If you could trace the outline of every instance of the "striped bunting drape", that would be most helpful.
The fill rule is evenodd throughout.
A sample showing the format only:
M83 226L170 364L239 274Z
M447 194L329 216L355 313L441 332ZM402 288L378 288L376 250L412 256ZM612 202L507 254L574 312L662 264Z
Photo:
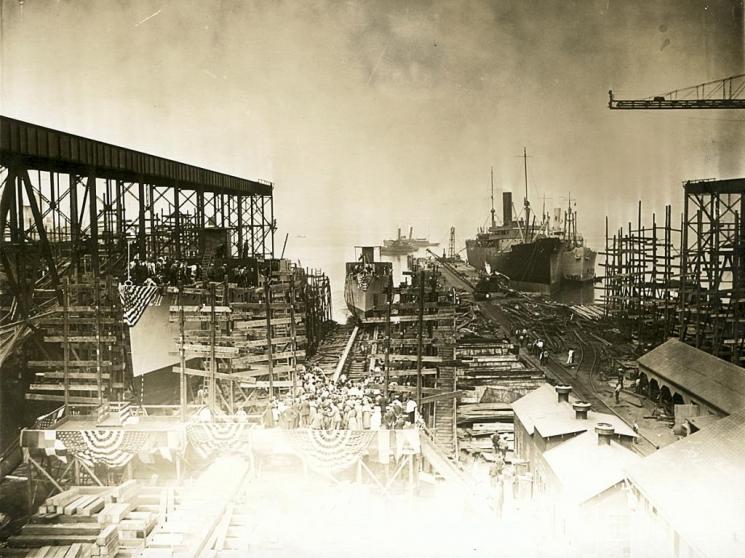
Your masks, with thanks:
M119 285L119 294L123 310L123 318L125 323L130 327L134 327L142 316L148 306L159 292L159 287L151 279L147 279L142 286L125 283Z
M338 430L327 431L321 430L292 430L283 432L295 453L305 460L311 468L324 471L337 472L352 466L360 456L366 453L372 441L379 434L375 431L360 431Z
M244 433L247 429L246 423L228 422L223 423L195 423L187 425L187 433L188 439L193 448L204 458L214 452L220 453L225 452L247 452L250 446Z
M85 430L83 431L58 431L57 436L67 450L90 466L101 464L111 467L121 467L127 464L137 453L141 451L148 441L151 433L145 432L114 430Z

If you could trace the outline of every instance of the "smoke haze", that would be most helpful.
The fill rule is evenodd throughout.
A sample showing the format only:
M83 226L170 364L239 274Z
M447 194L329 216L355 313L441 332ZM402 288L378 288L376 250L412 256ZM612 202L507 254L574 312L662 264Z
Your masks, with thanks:
M529 194L534 208L565 206L568 193L578 199L579 225L593 247L601 248L606 213L614 229L633 217L640 197L650 211L681 200L683 179L742 176L743 116L734 111L609 112L606 92L612 88L622 97L650 95L743 72L742 2L681 0L493 1L321 1L133 0L2 0L0 109L5 115L245 177L271 179L276 185L277 246L289 234L288 254L301 257L298 234L315 244L379 243L401 225L446 243L449 226L455 225L460 246L489 216L489 167L494 166L498 216L502 190L512 190L518 206L523 192L522 147L529 149Z

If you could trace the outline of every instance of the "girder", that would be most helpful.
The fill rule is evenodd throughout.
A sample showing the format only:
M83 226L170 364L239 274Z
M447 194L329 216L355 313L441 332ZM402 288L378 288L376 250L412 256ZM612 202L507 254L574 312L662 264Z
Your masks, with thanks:
M238 195L272 195L272 183L245 179L125 148L6 117L0 115L0 165L7 166L20 165L39 170L86 175L92 169L97 177L166 186Z

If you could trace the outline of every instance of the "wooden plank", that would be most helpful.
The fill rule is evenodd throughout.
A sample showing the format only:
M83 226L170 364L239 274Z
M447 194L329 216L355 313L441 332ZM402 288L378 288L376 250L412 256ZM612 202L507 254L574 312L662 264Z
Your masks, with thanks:
M418 359L417 355L411 355L391 353L390 352L389 357L391 361L395 361L416 362ZM435 356L421 355L422 362L439 363L452 360L453 359L446 359L441 356ZM385 353L376 353L370 356L383 360L385 357Z
M184 313L194 313L205 314L203 313L211 314L212 310L210 305L202 305L198 306L192 305L184 305L183 307ZM232 311L229 306L215 306L215 313L231 313ZM179 313L182 307L178 305L170 305L169 308L169 312L175 313Z
M240 373L247 376L255 376L268 375L269 371L267 366L257 366L255 365L248 369L241 369ZM294 370L292 367L283 365L284 366L273 366L273 372L276 376L276 374L288 373Z
M416 386L411 386L391 385L388 390L403 393L412 393L416 392ZM435 395L442 393L442 388L421 387L422 393L426 393L430 394ZM378 387L382 388L383 386L381 385Z
M235 302L230 304L234 309L253 310L265 311L266 307L266 302ZM291 304L287 302L271 302L270 306L272 310L278 309L276 310L289 309L291 306Z
M64 391L64 384L48 383L34 383L29 385L29 388L34 391ZM98 384L74 384L70 383L67 388L71 391L98 391ZM113 387L119 389L123 388L123 383L119 382L115 382Z
M202 323L211 322L213 318L208 314L193 314L185 316L185 323ZM233 321L233 316L229 314L218 314L215 318L215 323L225 323ZM180 320L180 314L169 314L169 323L178 323Z
M242 330L256 328L266 328L266 317L261 319L241 321L235 321L234 324L235 329ZM290 324L292 318L286 317L288 318L273 318L271 321L271 325L273 326ZM302 316L296 316L295 323L302 323Z
M183 346L184 350L191 353L204 353L211 354L212 350L212 347L208 345L201 345L185 343ZM214 348L214 353L221 355L238 355L239 351L237 347L223 346L216 345Z
M265 347L267 343L266 339L260 339L256 340L241 341L241 346L248 348L261 347ZM286 344L292 342L292 337L288 336L281 337L277 337L272 339L272 346ZM297 335L296 338L296 342L298 345L307 341L305 336Z
M230 374L226 373L216 372L215 377L222 380L244 381L254 376L246 372L237 372ZM211 377L209 371L199 370L200 369L185 368L185 374L192 376L205 377ZM175 366L171 369L173 373L180 373L181 371L180 366Z
M261 388L269 388L270 386L269 381L263 380L253 383L247 383L244 385L242 384L243 387L247 387L252 388L252 387ZM288 380L274 380L272 383L275 388L287 388L292 387L292 381Z
M421 404L430 403L438 401L442 401L456 398L460 396L465 392L462 390L458 390L456 391L450 392L433 395L428 396L421 399Z
M76 343L93 342L112 343L120 340L115 336L68 336L66 340L64 336L45 336L43 341L53 343L65 343L63 342Z
M448 313L430 314L426 314L422 317L424 322L435 321L453 320L455 316L454 312L446 312ZM406 316L391 316L391 324L397 324L407 322L414 322L418 321L418 316L414 315ZM368 317L361 319L362 323L369 324L382 323L386 323L386 317Z
M389 376L393 377L398 376L398 377L405 376L416 376L417 374L416 369L391 369L389 372ZM422 376L429 376L437 374L437 368L422 368Z
M28 361L28 366L34 368L55 368L64 366L64 360L41 360L39 361ZM68 364L69 367L93 367L97 366L97 362L93 360L70 360ZM100 362L102 367L109 367L113 365L111 361L104 360Z
M98 378L98 374L85 372L69 372L67 376L71 380L95 380ZM56 379L64 379L64 372L36 372L35 376L39 378ZM102 373L101 376L105 381L110 379L110 373Z
M123 321L120 319L108 317L100 317L97 321L95 317L86 318L88 317L73 317L72 319L75 324L88 324L90 325L98 323L109 324L117 324ZM52 325L56 326L64 324L64 318L43 318L40 325L46 329L48 325Z
M268 361L268 358L266 354L259 354L255 355L249 355L241 357L240 364L248 364ZM274 353L272 356L274 361L275 360L290 358L294 355L292 351L286 351L288 352ZM299 351L295 351L295 355L296 357Z
M25 393L25 400L42 401L65 402L65 395L36 394L38 393ZM78 404L98 404L99 400L97 397L69 396L69 403Z

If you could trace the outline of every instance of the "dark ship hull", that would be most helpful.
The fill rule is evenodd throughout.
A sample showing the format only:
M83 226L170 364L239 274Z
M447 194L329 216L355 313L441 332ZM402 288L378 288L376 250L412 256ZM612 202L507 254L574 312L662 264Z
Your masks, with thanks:
M490 269L501 273L510 278L511 286L516 289L533 292L550 292L558 289L562 282L571 281L581 282L594 280L595 252L586 247L567 247L560 238L541 238L529 243L514 244L507 251L494 246L482 245L476 240L468 240L466 243L468 263L478 269Z

